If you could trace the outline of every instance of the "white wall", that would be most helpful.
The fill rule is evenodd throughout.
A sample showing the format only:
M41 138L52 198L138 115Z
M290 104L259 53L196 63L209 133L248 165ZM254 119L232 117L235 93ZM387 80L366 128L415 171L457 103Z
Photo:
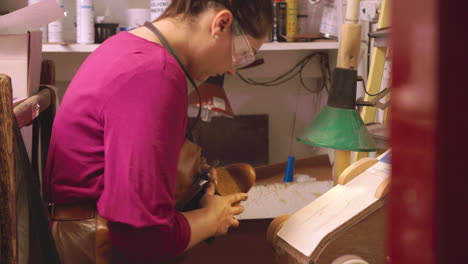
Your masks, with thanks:
M303 88L298 77L278 86L269 87L261 86L253 86L245 83L236 76L226 79L225 87L228 97L236 114L269 114L269 163L274 163L286 161L289 154L301 158L317 155L318 148L298 142L295 138L301 134L315 117L326 103L327 95L325 91L319 94L312 93ZM269 80L287 71L301 59L312 52L310 51L270 51L261 53L265 59L266 64L240 74L258 81ZM304 70L305 83L311 89L317 89L318 81L321 77L318 60L313 58ZM336 56L336 52L331 52L330 56Z
M319 94L312 94L302 88L298 79L296 78L282 85L272 87L252 86L244 83L238 78L228 78L226 81L226 91L234 111L237 115L258 114L268 114L269 118L269 159L270 163L286 161L288 155L292 155L298 158L309 157L317 154L318 148L298 142L295 138L303 131L314 118L321 108L326 102L327 97L326 92ZM307 82L316 81L308 77Z
M318 154L317 148L296 141L295 137L306 128L326 102L326 93L319 95L311 93L300 87L299 77L297 77L281 85L272 87L252 86L245 83L236 76L228 76L225 81L225 90L236 115L259 114L269 114L269 162L273 163L286 161L288 155L294 155L297 159ZM257 81L263 81L271 79L288 70L311 51L264 51L259 54L265 58L266 64L251 69L242 71L241 74ZM65 92L66 87L81 63L87 57L88 53L43 53L44 58L55 60L60 97ZM321 77L316 58L312 59L309 63L304 72L305 81L310 88L317 89L317 80ZM336 51L330 51L331 66L335 64Z

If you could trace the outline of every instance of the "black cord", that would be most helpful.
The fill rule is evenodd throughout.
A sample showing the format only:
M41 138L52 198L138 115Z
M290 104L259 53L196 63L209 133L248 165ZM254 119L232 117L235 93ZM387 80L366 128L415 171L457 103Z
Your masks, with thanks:
M256 82L250 79L248 79L250 84L257 85L271 86L275 86L283 83L293 78L299 74L300 74L304 67L310 59L316 55L317 54L312 54L307 56L296 64L292 69L276 78L272 80L265 82ZM300 69L298 71L294 72L294 71L298 69ZM291 77L287 75L292 74Z
M237 74L241 79L249 84L253 85L270 86L275 86L283 83L291 79L296 76L299 72L294 73L293 75L286 78L287 75L292 73L295 69L303 63L303 61L307 59L307 57L298 62L292 69L291 69L287 72L272 80L265 82L257 82L251 79L246 78L242 76L239 72L236 72ZM280 79L285 78L287 79L282 80Z
M286 82L299 75L301 86L308 91L312 93L320 93L324 88L327 92L329 91L330 73L328 58L328 54L323 52L317 52L308 55L302 59L297 63L289 70L281 75L271 80L264 82L257 82L252 79L244 77L238 72L236 72L237 75L241 80L250 85L268 86L276 86ZM303 76L303 71L305 67L311 59L316 56L320 57L319 58L320 62L323 81L320 89L314 90L310 88L305 84Z
M371 49L371 39L368 35L367 37L367 42L368 40L367 47L367 57L366 55L367 61L367 73L369 73L370 69L370 65ZM368 27L369 25L368 32L371 32L372 30L372 25L373 25L372 21L370 21Z
M326 55L328 56L320 56L320 61L322 74L323 84L322 84L325 89L326 89L327 93L329 93L329 87L331 83L331 72L329 63L328 54Z
M357 80L362 82L365 93L370 96L377 96L385 92L386 92L387 88L386 88L379 92L375 94L373 94L369 93L367 89L366 88L365 82L363 78L361 77Z
M182 69L196 91L199 102L198 112L195 121L192 125L187 131L187 135L186 135L192 142L193 140L193 136L192 134L193 130L199 121L201 116L201 95L200 93L197 85L193 78L170 45L167 40L164 36L152 23L146 22L145 22L144 26L145 26L156 35L163 45L168 51L175 59L178 63Z

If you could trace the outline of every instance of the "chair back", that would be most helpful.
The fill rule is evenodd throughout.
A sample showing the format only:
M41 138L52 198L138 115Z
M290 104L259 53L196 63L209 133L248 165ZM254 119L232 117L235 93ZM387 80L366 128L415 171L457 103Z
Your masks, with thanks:
M20 102L13 104L12 97L11 79L6 75L0 74L0 199L0 263L14 264L19 263L48 263L55 264L60 262L50 229L47 212L41 194L40 181L37 172L34 171L28 156L20 128L30 124L44 113L44 110L49 109L55 95L53 89L42 89L36 94Z

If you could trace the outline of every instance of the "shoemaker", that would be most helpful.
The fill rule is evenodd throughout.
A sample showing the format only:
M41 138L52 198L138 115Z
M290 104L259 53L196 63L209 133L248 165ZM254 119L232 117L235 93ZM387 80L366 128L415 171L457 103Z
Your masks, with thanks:
M176 211L174 196L179 155L186 136L188 117L188 88L186 77L201 82L211 76L226 73L233 74L237 69L253 62L255 54L266 39L272 25L272 0L173 0L161 18L129 32L121 32L108 39L85 60L71 82L55 117L46 170L45 184L49 199L54 238L62 263L96 263L96 215L107 221L113 254L119 255L118 260L130 263L158 263L172 259L209 237L225 235L229 228L240 225L234 217L244 210L238 202L248 199L246 192L223 196L214 195L215 186L211 182L201 200L201 208L185 212ZM212 176L216 177L216 171L211 171ZM96 212L89 216L88 211Z

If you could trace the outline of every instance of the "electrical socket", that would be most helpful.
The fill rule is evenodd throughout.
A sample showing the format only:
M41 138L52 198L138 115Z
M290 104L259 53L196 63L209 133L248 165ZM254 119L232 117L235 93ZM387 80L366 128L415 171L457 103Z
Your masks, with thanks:
M379 10L381 5L381 1L370 0L368 1L361 1L360 4L360 20L363 21L367 21L374 22L378 20Z

